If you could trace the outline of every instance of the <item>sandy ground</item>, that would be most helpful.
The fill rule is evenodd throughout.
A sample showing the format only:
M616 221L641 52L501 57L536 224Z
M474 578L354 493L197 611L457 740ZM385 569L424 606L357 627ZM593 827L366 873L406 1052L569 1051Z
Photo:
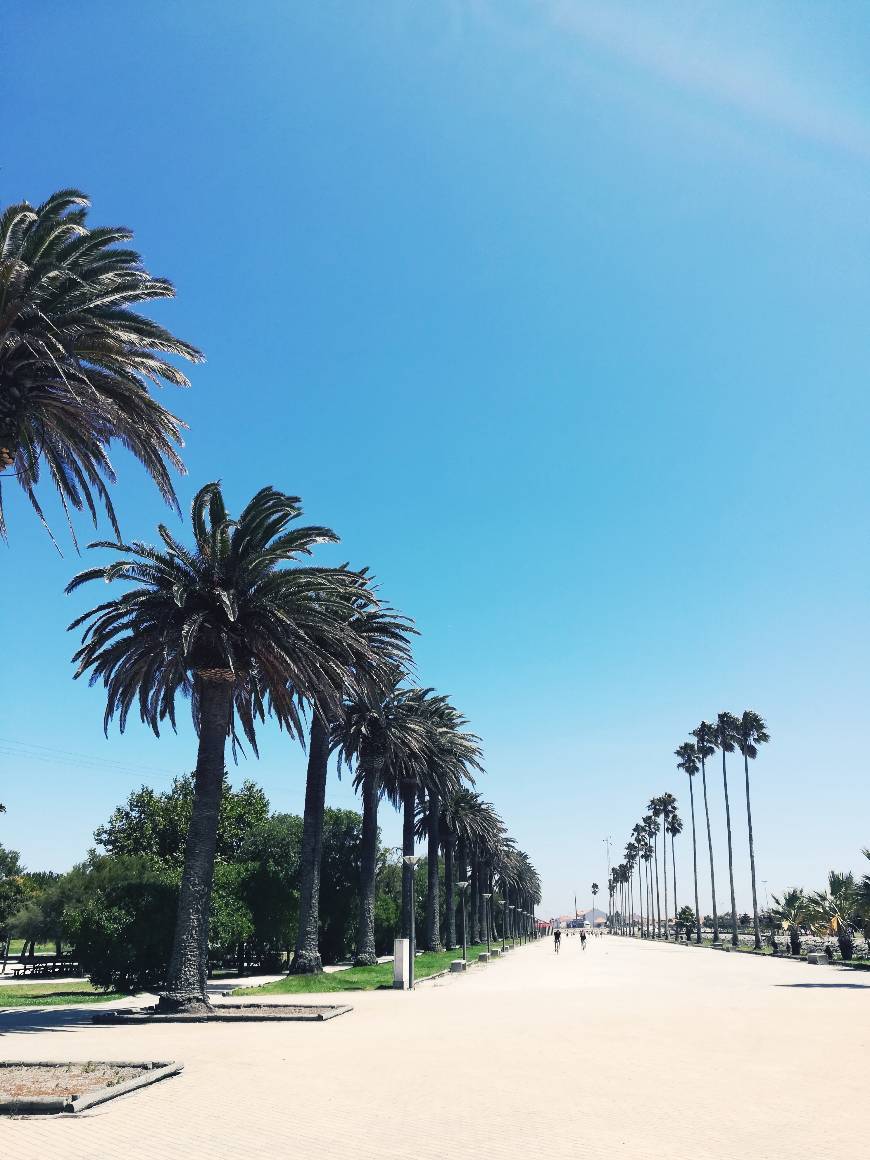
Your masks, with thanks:
M593 939L583 954L579 939L565 939L559 957L548 942L516 950L505 961L422 986L415 992L329 993L329 1003L348 1001L355 1012L322 1024L175 1025L113 1028L92 1026L86 1009L7 1012L0 1017L5 1059L181 1059L184 1073L72 1119L0 1121L0 1139L16 1156L42 1149L61 1160L105 1160L126 1156L223 1158L334 1157L344 1160L431 1160L493 1150L510 1157L735 1158L798 1158L824 1151L852 1155L866 1091L865 1068L870 1028L870 975L835 968L613 938Z

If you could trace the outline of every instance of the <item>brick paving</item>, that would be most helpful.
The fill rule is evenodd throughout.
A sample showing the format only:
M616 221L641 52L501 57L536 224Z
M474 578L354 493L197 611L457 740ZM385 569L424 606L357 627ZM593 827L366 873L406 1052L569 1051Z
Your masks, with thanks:
M334 1157L343 1160L442 1160L453 1155L496 1152L504 1156L699 1160L750 1155L755 1160L798 1160L821 1150L853 1154L865 1095L864 1070L870 1032L870 976L838 969L603 937L581 952L579 939L567 938L557 958L549 942L520 949L501 962L421 986L417 992L350 993L354 1013L323 1024L173 1025L117 1028L91 1026L86 1008L0 1014L4 1059L178 1059L186 1064L183 1075L73 1118L0 1120L0 1143L10 1155L46 1154L64 1160L219 1158Z

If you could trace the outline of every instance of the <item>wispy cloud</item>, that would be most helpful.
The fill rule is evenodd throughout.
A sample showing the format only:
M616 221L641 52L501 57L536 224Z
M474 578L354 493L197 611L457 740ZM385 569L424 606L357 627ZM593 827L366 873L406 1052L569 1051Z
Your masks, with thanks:
M563 33L603 51L677 89L727 107L740 114L830 148L870 159L870 121L855 111L837 108L835 101L816 94L811 97L802 81L799 68L784 58L784 52L777 59L757 45L747 43L745 48L719 43L667 15L665 9L627 8L612 1L604 5L596 0L541 0L541 7Z

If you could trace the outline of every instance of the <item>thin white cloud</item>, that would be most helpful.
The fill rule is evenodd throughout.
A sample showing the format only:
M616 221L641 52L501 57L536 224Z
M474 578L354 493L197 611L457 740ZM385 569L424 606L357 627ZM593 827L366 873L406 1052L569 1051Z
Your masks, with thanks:
M541 0L541 7L562 32L606 52L672 86L824 146L868 158L870 154L870 122L852 110L836 109L833 102L811 97L799 76L790 74L785 60L773 58L758 45L747 44L745 49L716 42L664 15L664 10L630 9L613 2L602 4L594 0Z

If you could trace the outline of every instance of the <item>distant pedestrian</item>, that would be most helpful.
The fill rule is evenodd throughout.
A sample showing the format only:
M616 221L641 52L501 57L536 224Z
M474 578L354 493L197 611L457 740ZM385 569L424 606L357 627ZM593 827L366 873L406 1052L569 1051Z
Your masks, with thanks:
M561 930L557 927L554 932L554 945L555 953L558 954L560 950L561 936Z
M580 933L581 945L582 950L585 951L586 947L587 937L584 929L581 929Z

